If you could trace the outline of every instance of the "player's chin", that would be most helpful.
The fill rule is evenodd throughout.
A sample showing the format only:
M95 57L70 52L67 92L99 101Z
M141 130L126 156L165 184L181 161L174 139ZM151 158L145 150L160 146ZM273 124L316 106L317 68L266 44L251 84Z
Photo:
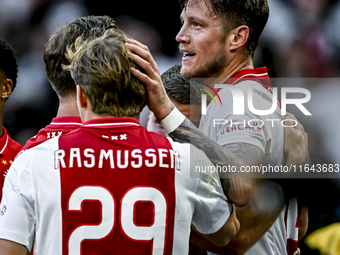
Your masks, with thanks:
M188 79L195 77L194 74L194 72L192 66L183 65L182 63L182 65L181 74L183 78Z

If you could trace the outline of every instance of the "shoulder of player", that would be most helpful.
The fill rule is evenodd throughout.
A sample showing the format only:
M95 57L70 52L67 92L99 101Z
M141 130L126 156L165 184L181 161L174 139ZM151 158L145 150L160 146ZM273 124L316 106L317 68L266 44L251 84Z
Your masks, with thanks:
M18 152L22 149L23 145L22 145L10 137L9 138L9 148L13 150Z
M50 160L54 154L58 147L57 137L46 141L34 147L25 150L21 150L16 156L10 168L8 174L12 175L13 174L19 176L30 176L30 173L34 167L31 167L37 163L41 164L42 161L46 162L46 160Z
M26 145L22 148L25 148L17 155L16 159L20 157L23 157L23 155L26 157L30 157L34 155L39 152L39 156L42 154L52 151L56 150L57 147L58 149L58 141L59 137L56 137L49 139L38 144L34 146L28 147L26 147Z

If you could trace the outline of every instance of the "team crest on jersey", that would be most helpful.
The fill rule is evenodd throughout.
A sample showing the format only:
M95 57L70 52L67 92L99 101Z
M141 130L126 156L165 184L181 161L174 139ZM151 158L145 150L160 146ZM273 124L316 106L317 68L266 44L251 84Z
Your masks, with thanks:
M114 140L118 141L118 140L122 141L123 140L127 140L127 134L121 134L119 135L111 135L113 136L102 135L102 137L106 139L110 139L114 141Z

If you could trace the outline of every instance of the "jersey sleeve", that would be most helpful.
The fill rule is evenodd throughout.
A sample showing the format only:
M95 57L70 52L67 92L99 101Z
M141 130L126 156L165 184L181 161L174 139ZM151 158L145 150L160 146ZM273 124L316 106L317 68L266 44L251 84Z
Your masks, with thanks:
M29 163L28 155L20 155L11 166L5 179L3 191L3 197L0 206L0 238L12 241L24 245L29 250L31 249L34 236L34 226L35 222L33 210L32 195L32 180L30 172L25 168Z
M217 171L201 171L199 174L197 188L195 194L195 205L192 223L199 232L203 234L209 234L217 232L225 223L229 217L232 211L232 205L224 195L221 183ZM214 166L212 164L203 151L198 150L194 146L191 150L191 160L191 171L196 171L196 166ZM207 169L213 169L212 167Z
M180 212L181 217L185 218L188 214L192 213L191 222L200 233L205 234L209 234L214 233L222 227L228 219L232 211L232 205L231 203L224 194L218 173L219 172L210 170L208 172L204 170L202 171L199 169L208 169L215 168L203 151L190 144L173 142L171 138L168 138L174 150L178 153L180 161L180 169L176 171L176 183L178 183L178 187L176 189L178 193L177 198L179 200L188 200L189 204L184 208L187 208L185 212Z
M259 86L256 82L248 81L240 83L237 87L242 90L244 97L244 114L233 114L233 97L231 91L228 89L222 89L219 93L222 103L222 105L215 105L210 103L207 109L207 114L202 116L200 124L200 130L214 141L221 146L233 143L246 143L254 145L261 149L264 153L266 143L265 134L263 126L264 122L259 116L250 112L247 105L248 97L247 98L248 88ZM259 101L261 105L263 100L259 94L253 93L253 101L256 106ZM263 107L262 105L256 107Z

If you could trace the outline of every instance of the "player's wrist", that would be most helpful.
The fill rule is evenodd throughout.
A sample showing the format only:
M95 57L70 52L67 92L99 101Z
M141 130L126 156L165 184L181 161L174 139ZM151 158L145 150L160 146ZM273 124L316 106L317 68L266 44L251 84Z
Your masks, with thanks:
M155 104L151 104L151 103L148 105L149 109L153 112L157 120L160 121L167 117L175 107L174 105L168 97L162 98L162 103Z
M160 123L166 132L169 134L172 132L182 124L186 117L175 107L173 107L173 108L169 114L164 118L160 121Z

